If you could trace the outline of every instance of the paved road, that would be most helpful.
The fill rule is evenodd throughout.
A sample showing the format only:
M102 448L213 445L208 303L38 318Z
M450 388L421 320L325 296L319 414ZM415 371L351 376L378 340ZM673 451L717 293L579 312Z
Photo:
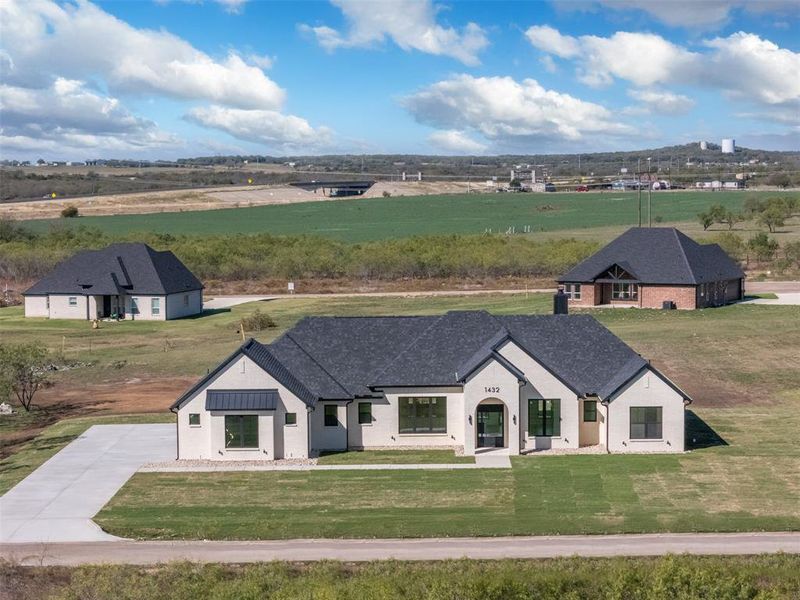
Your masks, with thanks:
M342 293L292 294L220 296L215 296L204 302L204 308L211 309L227 308L248 302L292 298L302 299L315 298L389 297L422 297L480 295L515 294L532 293L554 293L556 288L537 288L525 289L514 288L506 289L435 290L427 291L373 292L348 292ZM800 282L746 282L747 293L757 293L768 292L793 294L800 293Z
M42 542L112 540L118 539L103 532L91 519L103 507L143 463L169 459L175 457L175 426L171 424L151 424L147 425L95 425L55 455L30 475L0 498L0 542Z
M143 542L129 541L47 544L0 544L0 557L27 565L74 565L103 563L150 564L178 560L229 563L244 563L276 560L297 561L335 560L360 561L394 559L405 560L533 558L546 558L564 556L652 556L674 553L717 555L742 555L779 552L800 553L800 533L746 533L742 534L662 534L638 535L513 537L382 540L298 540L251 542Z

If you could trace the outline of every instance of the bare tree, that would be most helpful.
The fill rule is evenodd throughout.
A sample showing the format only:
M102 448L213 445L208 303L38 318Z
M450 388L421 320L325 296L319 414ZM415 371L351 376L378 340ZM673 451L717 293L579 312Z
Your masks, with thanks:
M0 344L0 394L9 397L13 394L25 410L29 413L35 395L38 391L51 385L48 376L49 354L46 348L38 344L32 343L15 345L11 344Z

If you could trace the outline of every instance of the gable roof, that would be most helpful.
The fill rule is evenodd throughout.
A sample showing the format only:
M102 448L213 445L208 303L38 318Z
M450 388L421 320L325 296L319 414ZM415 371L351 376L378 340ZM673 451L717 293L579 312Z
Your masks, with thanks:
M58 264L52 271L26 291L23 295L67 294L87 295L111 295L126 294L165 295L202 289L203 285L171 251L157 251L143 243L116 243L102 249L82 251Z
M577 395L608 397L649 363L590 315L522 315L496 316L484 311L453 311L439 316L387 317L312 317L304 319L271 344L265 345L251 339L174 403L173 409L192 396L241 354L247 356L312 408L319 400L348 400L379 395L378 390L391 387L420 387L461 386L471 373L490 360L496 360L521 381L526 375L499 352L505 343L513 342Z
M704 245L699 244L675 228L661 227L657 228L631 228L613 241L560 277L558 282L592 282L616 264L635 276L637 281L644 284L670 284L693 285L715 281L744 278L744 273L737 263L726 254L718 244Z

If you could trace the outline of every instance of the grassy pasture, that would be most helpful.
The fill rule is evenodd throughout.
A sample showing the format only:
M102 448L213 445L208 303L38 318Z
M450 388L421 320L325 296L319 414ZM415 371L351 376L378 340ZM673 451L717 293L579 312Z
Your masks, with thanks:
M789 555L737 557L683 556L652 558L564 558L560 559L479 561L471 560L420 562L378 561L360 564L335 562L307 563L261 563L245 565L226 565L180 562L150 566L23 567L0 562L0 585L13 598L76 598L144 600L159 597L177 600L251 598L353 600L405 599L422 600L520 600L537 599L598 600L678 600L699 599L732 600L796 599L800 593L800 557Z
M78 219L29 221L25 225L41 231L56 222L66 226L89 225L115 235L139 231L180 234L270 233L275 234L316 234L348 241L361 241L432 234L502 232L513 226L520 233L526 225L534 232L581 230L602 227L632 226L637 223L637 192L605 192L601 193L461 194L382 198L364 198L203 211L111 216L82 217ZM653 193L652 198L653 217L661 217L664 223L696 221L696 214L719 202L733 210L739 210L747 196L775 196L776 192L724 192L676 191ZM646 194L643 194L643 218L646 223Z

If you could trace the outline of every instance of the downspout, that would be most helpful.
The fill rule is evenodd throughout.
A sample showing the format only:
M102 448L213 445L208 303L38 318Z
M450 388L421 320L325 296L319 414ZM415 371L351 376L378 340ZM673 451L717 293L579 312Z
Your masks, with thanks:
M179 458L179 418L178 413L172 406L169 411L176 415L176 460L180 459Z
M310 416L311 412L315 409L311 407L307 407L307 435L306 433L307 441L307 458L311 458L311 435Z

